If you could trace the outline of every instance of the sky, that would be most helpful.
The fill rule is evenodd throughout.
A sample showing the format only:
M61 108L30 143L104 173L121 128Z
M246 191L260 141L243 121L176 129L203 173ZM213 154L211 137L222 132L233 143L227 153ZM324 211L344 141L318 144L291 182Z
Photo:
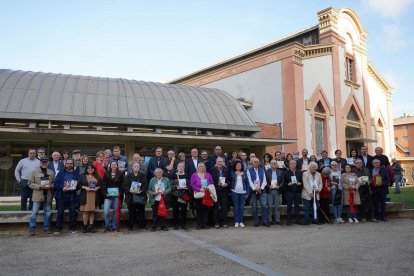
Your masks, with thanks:
M112 1L98 0L68 1L0 0L0 68L5 69L38 71L92 76L111 77L160 82L166 82L273 41L318 23L317 12L331 6L339 9L346 7L353 9L359 17L367 34L368 59L393 88L393 103L394 117L398 117L405 113L414 115L414 89L410 82L414 77L414 54L411 50L414 46L414 0L356 0L352 1L300 0L256 0L252 1L238 0L163 0L132 1L124 0Z

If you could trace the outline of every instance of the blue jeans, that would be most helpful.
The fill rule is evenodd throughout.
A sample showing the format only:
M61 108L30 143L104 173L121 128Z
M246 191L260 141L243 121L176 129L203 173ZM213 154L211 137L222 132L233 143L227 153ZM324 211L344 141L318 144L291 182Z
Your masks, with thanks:
M105 226L111 229L116 229L117 227L116 211L118 204L118 197L108 197L110 198L105 198L104 203L104 212L105 222ZM110 213L110 209L113 209L112 214L112 222L109 217Z
M29 199L29 210L32 210L33 205L32 198L32 190L28 185L28 180L21 179L20 183L21 195L21 210L23 211L27 210L27 199Z
M67 207L69 209L70 223L70 230L75 230L76 228L77 217L77 213L75 209L76 202L74 201L69 200L65 199L60 199L56 201L57 209L56 230L60 232L63 228L63 223L64 211Z
M275 222L281 223L280 222L280 212L279 208L280 202L280 195L279 190L274 189L267 193L268 213L268 220L269 222L272 221L272 207L274 207L274 214Z
M334 205L334 199L336 190L334 187L331 191L331 195L332 203L333 214L336 220L337 219L342 217L343 201L343 193L342 191L341 198L341 204L339 205Z
M313 200L314 199L310 200L303 199L304 203L304 223L307 224L310 222L309 217L310 214L313 214ZM318 222L318 219L314 219L314 217L312 217L313 224ZM317 199L316 202L317 207L319 206L319 202Z
M400 187L401 179L401 175L394 175L395 191L396 193L400 193Z
M33 207L29 222L29 228L30 230L34 230L36 229L37 215L41 207L42 206L43 206L44 214L44 230L48 230L50 227L51 206L51 203L46 202L48 201L45 201L41 202L33 202Z
M254 192L252 192L251 197L251 201L253 212L254 219L255 225L259 225L259 221L257 207L257 201L260 200L260 204L262 216L262 223L264 224L268 224L268 218L266 205L267 197L266 199L266 194L267 193L263 192L259 195L255 195L257 194Z
M234 208L234 223L241 223L243 222L244 206L246 193L242 194L236 193L232 191L231 194L231 196Z

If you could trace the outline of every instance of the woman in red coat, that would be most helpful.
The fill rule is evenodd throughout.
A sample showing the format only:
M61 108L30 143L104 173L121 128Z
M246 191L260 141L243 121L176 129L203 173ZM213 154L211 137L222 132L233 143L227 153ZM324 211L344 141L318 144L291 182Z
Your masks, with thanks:
M330 221L328 220L330 216L330 205L329 207L330 201L331 187L330 183L331 181L329 176L331 171L329 167L325 167L322 171L322 188L320 194L319 193L320 199L320 207L318 217L321 218L320 221L322 223L329 223Z

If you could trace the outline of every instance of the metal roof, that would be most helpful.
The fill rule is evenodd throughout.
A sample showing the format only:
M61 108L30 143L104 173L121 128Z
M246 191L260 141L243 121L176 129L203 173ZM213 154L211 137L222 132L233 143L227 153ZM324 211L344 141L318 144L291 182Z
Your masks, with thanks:
M45 120L79 122L120 124L175 127L184 128L198 128L247 131L259 131L260 129L237 100L227 93L217 89L195 87L139 81L116 78L107 78L84 76L0 69L0 118L32 120Z

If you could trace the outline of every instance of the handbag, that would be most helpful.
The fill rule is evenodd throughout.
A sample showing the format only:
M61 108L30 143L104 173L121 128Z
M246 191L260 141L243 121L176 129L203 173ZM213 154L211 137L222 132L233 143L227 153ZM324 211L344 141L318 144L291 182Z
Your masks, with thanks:
M158 205L157 214L160 217L166 217L167 215L167 211L164 199L164 197L161 197L161 199Z
M142 205L146 205L147 201L147 197L146 195L134 194L133 193L132 200L133 198L133 203L136 204Z
M214 203L210 195L210 193L207 189L205 192L205 195L202 200L201 204L206 206L211 207L215 204Z

